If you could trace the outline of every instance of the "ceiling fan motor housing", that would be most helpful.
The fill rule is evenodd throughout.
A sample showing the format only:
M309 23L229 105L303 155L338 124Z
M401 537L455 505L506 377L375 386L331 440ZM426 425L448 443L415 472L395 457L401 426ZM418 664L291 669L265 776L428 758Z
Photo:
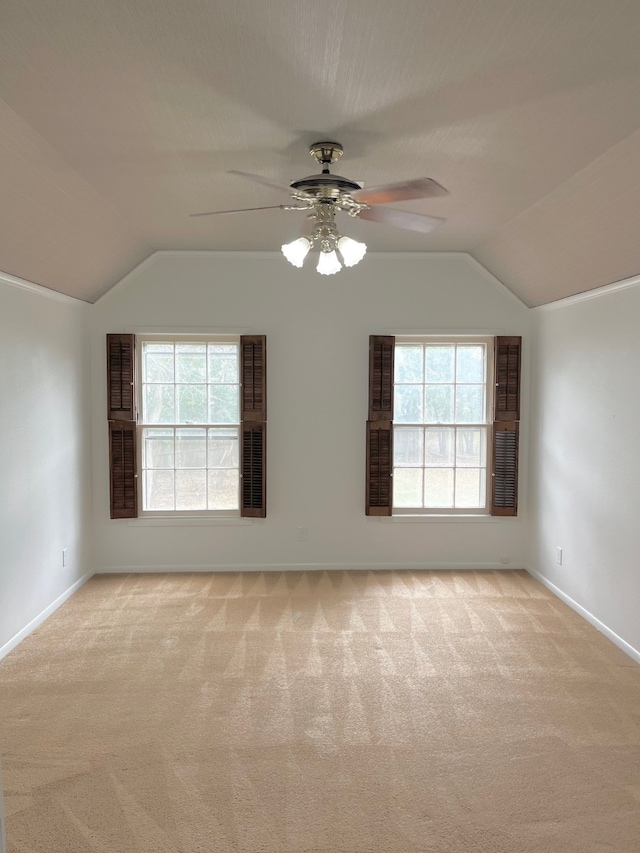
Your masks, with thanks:
M339 158L343 152L343 147L339 143L331 141L313 143L310 147L309 152L323 168L322 173L309 176L294 182L290 186L292 190L304 193L318 200L323 199L338 199L342 194L361 189L359 184L344 177L330 174L328 166Z

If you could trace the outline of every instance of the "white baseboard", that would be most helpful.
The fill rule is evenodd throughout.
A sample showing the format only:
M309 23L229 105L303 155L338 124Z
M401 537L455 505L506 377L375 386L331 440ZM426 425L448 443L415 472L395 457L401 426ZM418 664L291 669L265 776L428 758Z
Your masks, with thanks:
M46 608L37 616L0 648L0 660L16 647L20 642L41 624L71 596L93 576L93 571L82 577L59 596Z
M190 573L283 571L320 571L343 570L412 570L475 571L497 570L504 571L524 569L523 562L505 564L492 562L457 563L451 562L423 562L394 563L388 562L376 563L372 562L352 563L343 562L331 563L304 563L288 564L284 563L264 564L253 564L183 565L159 565L101 566L95 568L95 574L133 574L156 573Z
M640 652L620 637L603 623L589 611L574 600L554 584L538 572L527 566L526 569L532 576L603 634L631 658L638 663L640 663Z

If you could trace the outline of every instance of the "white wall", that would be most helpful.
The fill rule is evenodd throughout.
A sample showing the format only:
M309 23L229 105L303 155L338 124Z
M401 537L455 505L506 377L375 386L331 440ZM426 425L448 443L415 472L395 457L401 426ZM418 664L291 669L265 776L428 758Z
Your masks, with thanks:
M86 337L86 321L89 305L36 288L26 289L9 283L10 277L0 276L0 495L0 656L12 646L22 630L91 570L89 541L91 509L88 341ZM62 567L62 548L68 548L69 565Z
M613 290L578 301L574 299L535 310L537 325L531 423L531 458L532 568L634 649L640 651L640 394L638 377L640 369L640 280L635 287ZM556 547L563 548L563 565L556 564Z
M357 267L332 277L320 277L313 268L294 269L278 254L159 253L91 309L92 337L95 531L94 564L97 571L265 567L390 565L502 567L503 556L511 567L526 564L527 512L524 500L519 518L470 522L394 523L364 517L364 442L367 405L368 337L371 333L478 331L523 335L527 354L532 314L465 255L369 256ZM248 525L150 526L143 521L109 520L104 336L108 332L184 329L192 328L268 334L268 519ZM308 526L308 541L297 542L296 527ZM526 490L526 451L521 459L524 494ZM522 438L526 449L526 404Z

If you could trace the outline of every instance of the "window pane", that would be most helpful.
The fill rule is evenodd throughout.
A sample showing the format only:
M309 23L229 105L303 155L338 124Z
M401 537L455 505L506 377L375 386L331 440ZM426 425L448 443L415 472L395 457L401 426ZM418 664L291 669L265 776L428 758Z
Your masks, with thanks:
M155 469L174 468L174 435L173 430L150 430L148 429L143 431L143 467Z
M451 345L429 345L425 347L425 382L454 382L455 347Z
M208 509L213 510L233 510L239 508L239 473L237 469L217 469L208 471L209 485Z
M424 457L424 429L416 429L396 428L394 431L394 465L409 466L422 466Z
M209 444L209 459L208 464L210 468L237 468L239 465L239 451L238 430L220 429L210 429L208 432Z
M393 507L405 507L422 508L422 468L396 468L393 472Z
M454 419L453 394L453 385L425 385L425 422L430 423L452 423Z
M427 468L424 472L425 507L436 508L449 508L453 507L454 479L454 473L453 469L441 468Z
M409 346L397 345L395 348L395 366L394 370L396 383L423 383L423 346Z
M174 510L174 470L149 470L145 472L145 485L144 506L145 510Z
M456 469L456 496L455 507L478 508L483 508L485 505L485 470L466 468Z
M143 397L143 422L155 424L170 423L175 423L174 400L174 385L164 384L157 384L155 385L145 385Z
M486 450L486 429L469 429L463 428L457 430L456 459L456 465L459 467L481 467L485 466Z
M485 421L484 402L484 386L480 385L458 385L456 388L456 423L477 423Z
M206 472L204 469L176 470L176 510L199 510L206 509L207 504L206 491Z
M422 386L402 385L396 385L394 397L394 421L397 423L421 423L423 419L422 414Z
M217 383L238 383L238 353L236 345L209 345L208 351L209 363L209 381Z
M206 344L176 344L176 382L206 382Z
M425 461L426 466L433 467L450 467L454 465L454 429L427 429L425 437L426 444Z
M207 392L207 385L176 385L177 404L176 423L207 423L207 410L206 406Z
M199 430L176 429L176 468L202 468L206 467L206 430L203 429Z
M239 423L239 385L211 385L209 388L209 422L214 423Z
M473 383L480 383L484 382L484 357L485 347L478 345L462 345L457 347L456 372L456 381L462 383L466 382Z
M174 378L174 365L173 348L172 344L152 345L147 344L143 346L143 382L173 382Z

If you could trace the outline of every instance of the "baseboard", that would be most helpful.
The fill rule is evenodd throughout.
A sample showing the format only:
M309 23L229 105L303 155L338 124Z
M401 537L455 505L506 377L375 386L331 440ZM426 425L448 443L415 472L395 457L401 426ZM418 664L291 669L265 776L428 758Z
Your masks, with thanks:
M455 562L424 562L392 563L388 562L376 563L372 562L352 563L343 562L331 563L295 563L253 564L183 565L157 565L103 566L95 568L95 574L133 574L156 573L190 573L283 571L381 570L404 570L483 571L492 570L509 571L523 569L523 563L505 564L494 562L459 563Z
M554 584L538 572L529 567L525 567L527 572L538 581L603 634L631 658L638 663L640 663L640 652L620 637L603 623L589 611L570 597Z
M16 647L19 643L41 624L71 596L93 576L93 571L83 576L58 597L52 603L0 648L0 660Z

